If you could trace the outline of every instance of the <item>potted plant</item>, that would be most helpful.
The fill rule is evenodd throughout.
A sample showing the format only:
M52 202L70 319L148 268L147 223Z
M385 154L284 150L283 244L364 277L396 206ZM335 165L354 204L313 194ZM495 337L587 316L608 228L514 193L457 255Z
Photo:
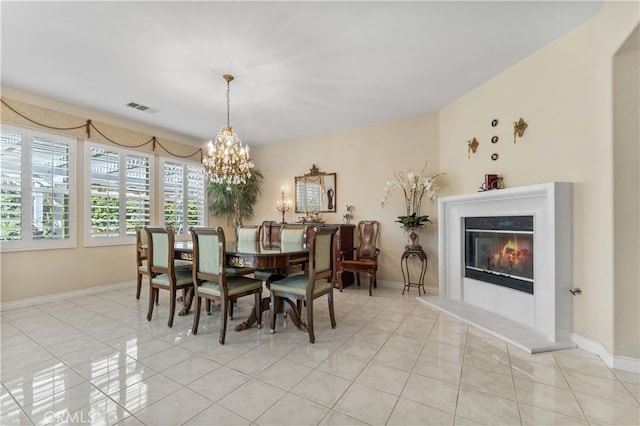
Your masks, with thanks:
M382 207L385 207L396 190L401 189L404 196L406 215L398 216L396 222L401 224L401 226L406 232L409 239L408 247L419 247L419 241L417 231L425 226L426 222L431 222L428 215L421 215L422 200L426 196L431 202L435 201L439 189L435 182L437 178L440 174L429 176L423 174L427 167L426 163L424 167L418 175L410 170L406 173L400 172L394 172L394 179L386 183L385 190L385 195L382 202Z
M251 174L246 183L240 184L230 185L226 183L219 183L209 182L208 186L209 206L209 210L217 217L226 217L228 224L236 230L247 219L253 217L253 208L262 190L262 186L263 176L259 170L253 169Z
M427 222L432 223L428 215L417 216L416 212L406 216L398 216L398 218L395 222L401 223L402 227L405 229L415 228L419 228L423 226Z

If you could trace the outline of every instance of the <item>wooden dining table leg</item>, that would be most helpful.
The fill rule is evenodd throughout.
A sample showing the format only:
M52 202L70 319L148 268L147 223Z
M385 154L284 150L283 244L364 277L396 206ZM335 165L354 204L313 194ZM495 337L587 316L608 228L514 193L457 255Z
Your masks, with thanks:
M257 317L256 312L253 308L249 317L246 321L239 324L234 328L235 332L246 330L250 328L257 323ZM270 311L270 298L262 298L261 305L261 312Z
M286 312L295 326L303 331L307 331L307 326L301 319L295 304L290 299L284 299L286 303L283 307L283 311ZM247 320L237 325L234 329L237 332L249 329L255 324L257 323L257 317L254 309ZM267 288L270 289L270 283L285 278L282 274L275 273L267 279L266 284ZM269 296L262 299L261 308L262 312L270 311L270 305L271 301Z
M194 292L193 288L187 288L186 293L183 298L183 306L179 312L178 311L178 316L184 316L188 314L191 308L193 302L194 296Z

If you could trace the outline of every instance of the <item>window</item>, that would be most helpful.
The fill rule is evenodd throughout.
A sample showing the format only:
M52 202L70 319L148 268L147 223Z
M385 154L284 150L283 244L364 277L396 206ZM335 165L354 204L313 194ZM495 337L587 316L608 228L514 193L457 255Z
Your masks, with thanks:
M0 185L0 244L2 251L75 247L73 188L75 139L67 137L3 124L1 130L0 163L1 176Z
M164 224L174 226L176 234L187 234L189 227L205 226L205 179L203 165L196 163L182 162L174 160L162 159L162 166L163 171L162 180L162 185Z
M85 149L86 155L85 165L88 175L86 188L87 222L85 240L85 245L105 245L129 243L135 234L135 226L151 225L151 185L152 161L150 155L115 147L97 144L88 142Z

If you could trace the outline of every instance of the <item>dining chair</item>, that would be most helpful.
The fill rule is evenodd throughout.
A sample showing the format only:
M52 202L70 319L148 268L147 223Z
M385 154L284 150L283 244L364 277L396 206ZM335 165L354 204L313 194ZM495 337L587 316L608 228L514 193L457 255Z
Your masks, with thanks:
M169 226L167 227L146 227L149 251L148 263L150 278L149 304L147 316L147 320L150 321L153 313L154 301L159 297L159 290L165 290L169 291L170 304L170 309L168 321L168 326L172 327L174 318L177 295L177 290L186 290L193 287L192 268L192 262L180 259L175 259L174 251L175 239L175 234L173 228Z
M260 231L261 231L260 241L266 246L270 246L273 244L272 237L272 233L271 235L273 225L277 225L275 221L270 220L268 221L264 221L262 222Z
M258 242L264 247L271 247L273 243L271 237L271 226L277 223L274 221L263 221L260 226L258 238ZM271 277L274 271L271 269L266 268L264 269L258 269L254 271L254 277L268 284Z
M140 298L143 276L149 276L148 265L148 243L147 234L143 226L135 226L136 246L136 254L137 276L136 299Z
M339 264L337 268L337 277L341 293L343 289L342 273L347 272L351 272L355 274L357 285L360 286L360 273L366 273L369 278L369 295L372 296L372 287L377 287L377 280L376 273L378 264L377 259L379 252L377 247L377 243L379 232L379 222L374 220L364 220L359 222L357 226L358 236L358 244L351 250L355 252L354 259L346 259L347 251L340 253Z
M315 227L311 237L308 261L308 273L292 275L280 280L272 282L270 286L271 304L271 333L275 333L276 314L283 304L284 299L295 300L298 310L302 301L306 304L307 329L310 343L315 343L313 310L315 299L325 295L327 296L330 319L332 328L336 328L333 299L334 257L334 241L338 227Z
M216 228L190 228L193 242L193 266L192 279L194 283L194 295L195 309L193 322L192 333L197 335L202 299L209 301L219 300L221 306L219 344L225 344L228 310L238 298L253 294L255 299L254 307L257 318L258 328L261 328L262 320L261 297L263 281L245 276L229 276L225 273L226 253L225 235L222 227Z
M245 244L257 244L260 237L261 227L258 225L240 225L236 231L236 239L238 246ZM252 274L256 271L256 268L251 267L231 266L226 265L225 269L227 276L240 276Z
M307 225L295 225L285 224L281 226L280 235L280 243L281 247L289 244L298 245L306 243L307 239L308 227ZM307 261L307 256L302 256L300 257L289 259L288 266L284 272L286 276L304 272Z

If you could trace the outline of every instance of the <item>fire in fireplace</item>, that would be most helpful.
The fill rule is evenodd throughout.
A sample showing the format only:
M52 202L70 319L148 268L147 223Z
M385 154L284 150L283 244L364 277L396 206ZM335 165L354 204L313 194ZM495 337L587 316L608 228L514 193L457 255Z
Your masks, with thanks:
M532 294L534 293L533 248L533 216L494 216L490 217L465 217L465 277L474 279L510 288Z

